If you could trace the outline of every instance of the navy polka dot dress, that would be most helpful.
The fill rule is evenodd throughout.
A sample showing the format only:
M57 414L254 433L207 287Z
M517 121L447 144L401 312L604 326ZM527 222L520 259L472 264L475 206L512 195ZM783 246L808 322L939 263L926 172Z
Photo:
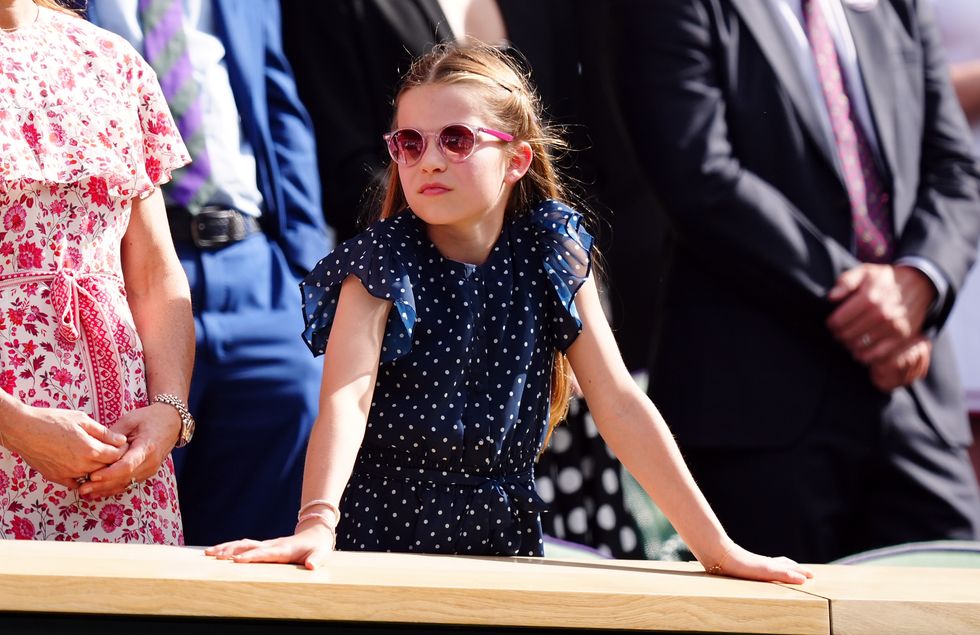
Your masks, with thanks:
M444 259L427 237L424 223L409 211L381 222L341 245L320 262L301 285L307 328L303 335L315 355L324 353L343 279L355 274L372 295L392 301L365 437L341 504L343 517L337 531L337 548L351 550L500 555L541 555L543 550L539 513L544 506L534 489L533 466L547 430L554 351L567 349L582 328L572 300L589 275L592 238L581 225L581 214L551 199L506 224L486 263L476 266Z

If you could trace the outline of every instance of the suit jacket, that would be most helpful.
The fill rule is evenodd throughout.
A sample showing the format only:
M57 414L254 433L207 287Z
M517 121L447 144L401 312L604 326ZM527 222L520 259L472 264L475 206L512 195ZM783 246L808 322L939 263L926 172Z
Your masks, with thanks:
M848 390L861 413L882 413L893 397L875 390L867 374L831 336L824 322L834 307L825 297L840 274L859 264L852 252L853 236L850 206L833 144L821 131L814 103L769 3L756 0L619 0L616 7L619 44L632 63L620 82L628 122L642 148L645 171L664 204L673 228L667 290L658 327L661 334L654 356L651 390L683 444L702 447L775 447L791 443L820 418L820 403L830 395ZM936 335L930 373L909 388L919 411L951 445L969 444L970 434L960 398L952 351L940 328L975 256L980 229L979 171L973 160L965 120L949 84L928 2L921 0L882 0L867 11L845 6L892 195L897 258L920 255L937 265L950 283L950 292L931 330Z
M263 0L245 12L236 0L213 0L216 34L226 48L225 61L244 133L255 154L257 166L257 183L265 205L261 221L264 230L278 243L297 274L308 272L333 246L322 213L314 137L309 117L299 99L292 73L282 50L280 10L278 0ZM91 0L89 18L98 25L98 0Z

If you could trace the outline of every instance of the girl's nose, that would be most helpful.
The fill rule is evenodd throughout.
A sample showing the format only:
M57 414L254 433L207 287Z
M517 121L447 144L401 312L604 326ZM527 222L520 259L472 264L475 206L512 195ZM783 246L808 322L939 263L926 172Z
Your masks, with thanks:
M438 139L432 139L431 142L427 143L418 163L421 170L428 172L445 170L446 160L441 150L438 146Z

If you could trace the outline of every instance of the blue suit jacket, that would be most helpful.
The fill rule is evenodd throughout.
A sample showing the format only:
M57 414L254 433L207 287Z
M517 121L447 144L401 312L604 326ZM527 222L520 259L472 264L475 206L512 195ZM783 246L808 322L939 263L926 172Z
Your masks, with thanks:
M236 0L213 0L216 34L226 48L226 64L244 132L255 154L257 166L257 183L265 204L262 223L265 230L280 245L290 264L299 273L305 273L332 248L332 240L323 219L314 137L311 121L298 96L293 76L282 50L280 7L278 0L261 0L251 4L246 12ZM89 3L88 18L99 25L97 0Z

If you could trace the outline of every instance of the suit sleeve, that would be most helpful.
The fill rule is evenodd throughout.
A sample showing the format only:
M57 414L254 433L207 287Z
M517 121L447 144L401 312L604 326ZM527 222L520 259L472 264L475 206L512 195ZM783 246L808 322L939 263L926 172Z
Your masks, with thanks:
M858 263L843 245L820 231L795 205L769 183L741 165L733 149L726 118L726 97L720 81L723 45L714 34L712 9L705 0L618 0L616 8L619 47L629 69L618 78L625 116L645 174L664 206L682 248L740 291L779 311L821 317L832 308L824 298L840 274Z
M273 151L278 165L284 215L282 247L291 264L304 275L334 246L322 214L320 188L312 123L298 96L294 78L282 48L280 5L278 0L266 0L263 14L265 49L265 76Z
M929 2L919 1L914 16L923 54L924 86L924 125L919 188L914 208L902 234L897 253L897 257L918 256L927 259L942 271L950 285L944 306L938 308L937 325L941 325L949 314L955 297L976 257L976 248L980 235L980 171L973 156L968 126L950 82L937 28Z

